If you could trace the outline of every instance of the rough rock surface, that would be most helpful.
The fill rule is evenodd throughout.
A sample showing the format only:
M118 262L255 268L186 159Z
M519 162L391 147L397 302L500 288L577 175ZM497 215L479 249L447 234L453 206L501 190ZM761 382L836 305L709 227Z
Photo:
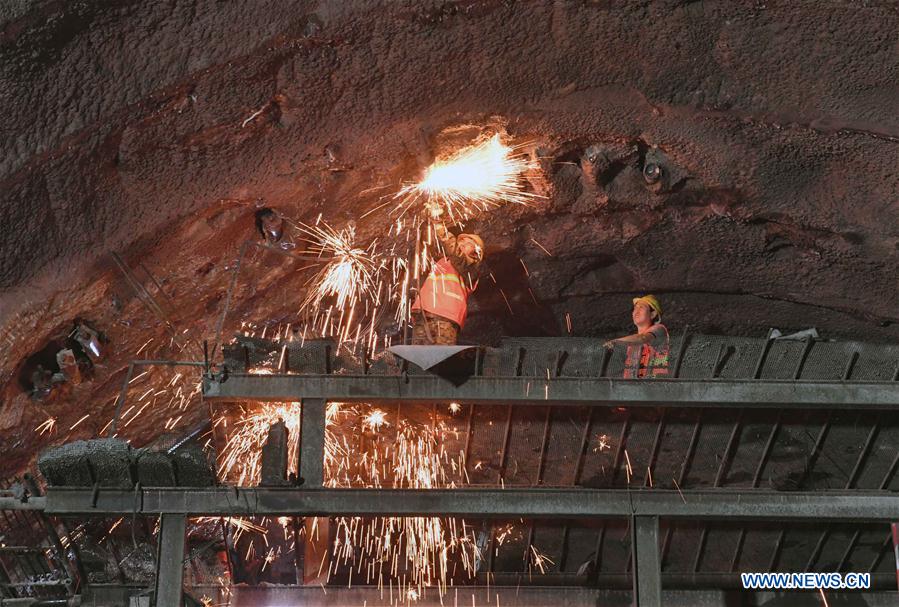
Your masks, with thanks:
M4 412L17 411L16 423L30 431L44 416L23 410L16 380L23 359L66 331L78 314L104 324L116 352L97 370L93 387L77 387L71 399L97 414L76 428L88 438L103 427L126 361L153 337L146 355L177 355L159 345L171 337L117 274L109 253L119 252L133 269L144 263L161 282L160 297L185 343L211 338L240 242L252 235L252 213L261 203L278 207L297 220L313 221L320 213L337 226L375 207L429 164L444 133L468 124L503 130L541 161L532 187L547 197L530 208L503 208L470 225L484 236L496 283L485 284L474 301L468 336L567 334L593 335L625 331L629 324L629 296L647 290L661 295L673 331L690 325L700 331L762 335L767 327L816 327L827 336L894 342L899 334L899 112L898 12L894 3L873 1L813 2L426 1L65 2L20 0L0 6L0 98L4 112L0 152L0 320L5 342L0 365ZM291 322L273 315L275 285L281 306L296 300L306 280L284 267L263 271L234 298L239 318L257 322ZM358 222L363 239L382 234L391 218L377 212ZM49 404L48 415L81 418L81 408ZM662 179L650 184L643 174L648 164L662 166Z

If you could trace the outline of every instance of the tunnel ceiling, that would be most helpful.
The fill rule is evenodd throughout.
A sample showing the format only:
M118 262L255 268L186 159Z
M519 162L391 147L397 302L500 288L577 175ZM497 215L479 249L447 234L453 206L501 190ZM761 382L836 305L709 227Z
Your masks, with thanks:
M359 218L427 166L446 139L500 130L540 162L530 187L546 197L529 208L504 208L484 215L472 226L485 236L491 268L504 279L510 307L488 290L476 301L470 330L486 334L565 334L568 314L574 334L594 335L627 329L628 295L639 290L661 294L670 326L713 332L763 334L767 327L816 327L827 336L889 341L899 336L899 219L896 7L890 2L505 2L469 0L434 2L27 2L4 3L0 39L0 89L4 110L0 182L0 223L5 227L0 258L0 305L8 343L3 371L9 378L11 354L27 354L42 346L41 339L76 315L99 316L129 294L115 279L109 254L116 251L132 264L147 262L162 276L183 271L216 278L174 296L210 299L187 324L215 311L239 243L252 235L252 212L261 204L278 207L294 218L311 221L321 214L336 226L356 219L364 239L383 233L391 218L381 212ZM660 183L648 184L641 171L650 162L665 169Z

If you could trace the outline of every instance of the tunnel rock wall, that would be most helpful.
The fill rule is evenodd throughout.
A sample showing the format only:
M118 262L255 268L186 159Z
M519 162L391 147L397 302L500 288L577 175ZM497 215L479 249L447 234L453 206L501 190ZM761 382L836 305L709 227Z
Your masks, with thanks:
M713 331L753 332L761 325L817 325L836 334L879 339L895 339L899 258L897 64L895 37L899 16L891 3L574 2L410 1L391 2L21 2L7 5L0 17L0 94L6 108L0 158L0 224L6 226L0 259L0 322L8 321L26 304L36 307L85 283L113 250L139 259L142 251L165 245L170 229L218 207L250 213L257 203L275 205L304 220L324 213L334 224L356 218L427 165L443 130L467 124L497 125L539 157L547 198L530 209L506 209L486 215L472 226L486 236L496 275L525 262L529 277L505 286L518 318L490 322L505 305L494 292L475 302L472 329L498 333L559 332L570 313L576 333L595 333L626 325L627 293L644 289L663 293L680 320ZM359 223L363 237L382 233L390 218L375 213ZM532 298L546 317L538 329L524 325ZM657 181L647 171L647 165L661 167ZM221 218L227 228L239 212Z

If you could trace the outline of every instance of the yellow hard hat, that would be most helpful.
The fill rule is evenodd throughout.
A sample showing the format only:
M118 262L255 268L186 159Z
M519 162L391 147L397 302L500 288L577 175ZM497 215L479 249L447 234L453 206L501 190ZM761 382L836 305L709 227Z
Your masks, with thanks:
M484 252L484 241L478 235L474 234L462 233L456 238L459 240L466 238L474 242L476 245L480 253L480 257L483 258Z
M643 303L647 305L657 313L659 319L661 319L662 313L662 309L661 305L659 301L654 295L649 294L641 297L633 298L633 304Z

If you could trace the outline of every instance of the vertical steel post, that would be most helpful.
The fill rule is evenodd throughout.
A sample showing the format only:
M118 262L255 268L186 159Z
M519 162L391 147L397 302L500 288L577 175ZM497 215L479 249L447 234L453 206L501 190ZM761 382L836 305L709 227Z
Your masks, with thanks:
M183 569L185 554L186 516L182 514L161 514L159 549L155 590L156 607L182 607L182 599Z
M322 488L324 480L324 453L326 402L322 399L303 399L301 410L301 425L299 474L305 488Z
M655 516L635 516L632 525L633 585L634 607L661 607L661 565L659 545L659 518Z

